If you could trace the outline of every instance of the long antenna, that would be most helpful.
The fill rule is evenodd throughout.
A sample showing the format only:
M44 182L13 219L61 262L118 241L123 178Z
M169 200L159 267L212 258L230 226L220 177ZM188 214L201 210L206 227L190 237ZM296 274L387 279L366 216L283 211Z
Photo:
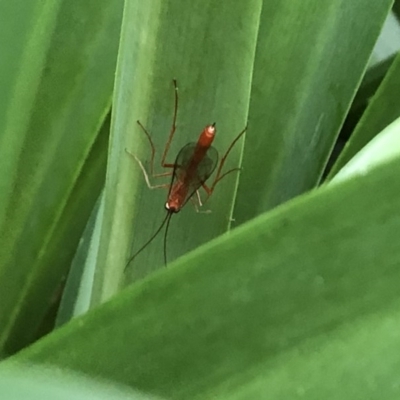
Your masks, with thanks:
M167 216L167 222L165 231L164 236L164 261L166 267L167 265L167 236L170 222L172 214L174 213L170 212L168 213L169 217L169 219Z
M140 253L152 242L162 229L167 221L168 221L167 225L167 229L168 227L170 219L173 213L168 211L167 211L166 215L158 229L155 232L151 237L137 252L133 254L127 263L124 269L124 273L131 262ZM166 260L166 256L165 239L164 242L164 260Z

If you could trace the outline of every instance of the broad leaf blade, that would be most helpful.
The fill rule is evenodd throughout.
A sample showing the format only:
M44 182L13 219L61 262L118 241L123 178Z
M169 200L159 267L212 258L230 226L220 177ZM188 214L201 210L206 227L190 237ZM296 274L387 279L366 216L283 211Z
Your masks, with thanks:
M7 353L12 353L35 339L37 328L70 264L90 212L103 184L105 158L108 141L107 135L98 135L99 129L109 109L114 75L122 9L122 0L105 1L100 8L97 1L62 1L53 36L49 31L50 45L32 110L21 110L29 119L29 127L15 136L16 145L20 146L20 157L15 157L17 170L12 173L13 190L9 197L6 220L2 226L2 245L0 249L0 267L2 274L0 285L0 348ZM1 151L7 153L8 149L2 147ZM44 51L38 46L37 52ZM2 176L7 175L2 169Z
M339 171L332 179L330 182L335 183L348 179L355 179L366 174L378 165L390 162L393 159L400 157L400 118L398 118L381 132L364 147L345 165Z
M113 384L109 382L94 380L79 374L59 369L56 370L35 365L22 365L11 368L2 368L0 379L0 391L6 400L20 400L27 397L31 400L41 400L47 398L61 400L107 400L111 399L116 400L157 400L153 396L149 396L139 393L121 385Z
M332 177L359 151L380 132L397 118L400 117L400 102L397 100L400 92L400 55L399 53L391 66L385 78L374 96L343 151L330 172L328 179Z
M244 398L254 390L252 378L258 380L258 392L267 398L272 382L263 378L280 372L280 384L284 389L293 379L292 372L300 362L308 363L312 353L312 361L318 365L326 364L326 353L318 350L321 340L334 344L348 333L354 345L362 332L359 327L380 316L386 320L389 312L399 310L398 290L400 253L397 236L400 226L400 215L398 206L400 162L398 158L373 170L366 176L323 188L264 215L182 258L172 266L131 287L97 310L69 324L16 356L14 360L30 360L64 366L129 384L147 392L180 399L195 398L214 398L216 392L223 398L235 398L239 392ZM360 343L356 346L346 345L347 352L342 354L335 375L326 374L323 369L304 377L303 386L313 384L322 389L337 382L337 374L345 371L349 381L363 381L359 371L344 369L345 365L360 355ZM384 375L385 382L394 383L398 375L397 368L382 372L380 364L371 363L366 367L370 379ZM388 340L386 347L391 350L392 363L399 363L397 335L389 337L386 328L375 341ZM326 398L346 397L340 386ZM284 355L304 348L309 349L291 358ZM371 337L364 342L364 354L370 351ZM336 359L330 360L334 369Z
M391 4L391 0L372 2L368 0L321 2L310 0L298 2L286 0L264 2L260 23L260 28L254 70L249 118L249 127L243 160L243 174L240 182L234 216L236 223L241 223L312 188L318 183L339 131L366 67L367 62Z
M102 219L104 202L103 191L96 202L84 231L71 266L65 286L57 315L56 326L60 326L76 316L86 313L90 308L94 279L96 268L100 230Z
M0 4L0 13L2 20L0 31L0 46L2 53L2 60L0 64L0 133L0 169L2 173L0 179L1 202L0 207L0 216L1 238L7 235L5 228L5 218L7 218L7 210L13 206L12 192L19 166L19 161L30 117L46 56L49 46L61 0L56 0L52 2L45 2L38 0L33 0L28 3L22 0L11 2L2 0Z
M179 88L179 104L177 130L167 162L172 164L180 148L189 142L196 141L205 125L216 122L218 132L214 145L222 155L234 138L245 127L248 105L250 81L261 2L257 0L230 3L207 0L200 3L181 0L158 0L153 2L133 1L126 2L116 82L110 156L105 195L105 209L103 231L100 247L98 279L94 305L115 294L124 280L130 281L140 278L164 264L161 237L137 258L123 277L123 270L131 254L145 243L157 229L165 215L166 190L149 190L139 167L126 151L133 153L148 167L151 156L150 147L146 137L135 121L140 120L152 136L157 150L156 172L165 172L160 165L160 158L171 127L174 105L173 77L177 79ZM196 214L190 203L172 220L168 244L168 261L172 260L197 246L226 231L229 226L237 176L228 177L219 185L218 190L206 205L213 210L210 215ZM240 143L230 155L226 168L239 166ZM153 184L170 183L170 177L165 180L152 180ZM175 24L177 17L182 23Z

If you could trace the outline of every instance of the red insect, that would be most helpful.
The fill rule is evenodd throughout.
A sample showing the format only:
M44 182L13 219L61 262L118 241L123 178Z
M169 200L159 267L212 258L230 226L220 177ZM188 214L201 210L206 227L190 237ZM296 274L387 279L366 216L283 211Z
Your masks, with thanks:
M172 171L159 174L154 174L154 169L155 147L150 135L143 125L138 120L137 122L147 137L149 141L152 151L150 166L150 175L154 178L165 176L172 176L171 184L151 185L147 171L140 160L134 155L128 152L137 162L142 170L148 187L152 189L157 188L169 188L168 196L165 206L167 213L160 226L145 244L137 251L132 255L126 265L125 270L136 256L144 250L155 238L166 224L164 239L164 261L167 266L167 236L170 220L172 215L179 212L188 201L192 200L198 212L197 205L193 197L196 192L198 204L202 206L200 195L198 191L201 186L207 193L206 202L213 192L217 184L227 175L232 172L239 170L241 168L233 168L222 174L222 169L227 157L234 146L241 136L245 133L246 129L243 129L230 145L224 155L221 159L213 183L209 187L205 183L215 170L218 163L218 152L212 145L216 132L215 123L206 126L199 136L197 142L192 142L184 146L179 152L174 163L170 164L165 162L176 128L176 123L178 107L178 90L176 80L173 80L175 92L175 103L172 126L170 132L161 160L161 166L164 168L171 168Z

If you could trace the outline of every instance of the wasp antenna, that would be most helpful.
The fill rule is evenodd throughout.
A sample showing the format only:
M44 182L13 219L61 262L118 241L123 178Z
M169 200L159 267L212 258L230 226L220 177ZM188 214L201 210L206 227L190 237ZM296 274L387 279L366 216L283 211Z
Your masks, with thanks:
M166 227L164 235L164 262L166 268L167 266L167 238L169 226L172 214L172 212L168 214L169 216L166 225Z
M137 252L133 254L127 263L124 269L124 271L126 271L129 265L139 253L140 253L152 242L162 229L167 221L168 221L168 225L172 214L172 212L167 212L167 213L160 226L159 227L151 237Z

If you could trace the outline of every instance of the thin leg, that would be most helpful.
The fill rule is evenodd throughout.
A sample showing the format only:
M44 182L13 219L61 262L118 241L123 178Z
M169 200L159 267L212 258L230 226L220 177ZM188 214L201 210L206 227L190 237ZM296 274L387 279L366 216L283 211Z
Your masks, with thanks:
M155 174L154 171L154 165L155 155L156 151L154 143L151 137L151 136L147 130L141 123L138 119L137 122L140 127L145 134L148 140L151 147L151 151L150 170L150 174L152 177L165 176L164 174ZM167 168L174 168L174 164L171 164L163 163L162 167ZM132 155L133 154L129 153L130 154Z
M198 208L203 206L203 204L201 200L200 194L198 190L196 190L196 195L197 203L193 195L190 199L190 200L193 205L195 209L196 213L202 213L209 214L213 211L209 210L201 210Z
M247 125L238 135L233 141L228 148L226 152L223 157L222 157L215 177L213 182L211 186L209 188L206 184L202 184L202 186L208 195L206 200L206 202L213 192L217 184L225 177L229 174L233 172L238 171L241 169L239 168L234 168L222 174L222 170L226 160L230 152L234 146L241 137L246 131L247 129Z
M205 190L208 195L208 197L211 195L217 183L220 181L229 174L233 172L239 171L242 169L240 168L234 168L230 170L221 175L218 179L215 179L212 186L210 187L208 187L204 182L202 185L203 189Z
M133 157L140 167L144 176L146 183L149 189L165 188L169 188L171 184L152 185L150 181L149 176L144 166L137 156L129 152L125 149L126 152L132 157ZM168 176L172 176L172 171L161 174L159 174L152 177Z
M198 203L201 208L203 205L202 200L201 202L201 197L199 191L200 190L196 190L196 194Z
M153 142L151 136L144 126L143 126L139 120L137 120L137 124L141 127L142 130L145 134L148 139L149 142L151 147L151 152L150 169L150 173L153 177L154 173L154 162L156 150ZM132 155L134 154L128 153L131 154L136 160L136 156Z
M165 146L161 161L161 166L164 168L174 168L174 164L168 163L165 162L173 137L176 129L176 125L178 106L178 91L177 82L175 79L173 80L175 99L174 104L174 108L173 119L171 128L169 136ZM142 130L145 134L150 144L151 148L150 174L154 177L159 176L164 176L161 174L154 174L154 165L155 155L156 151L155 146L150 134L147 130L139 120L137 120L138 125L140 126Z
M191 196L190 201L194 207L197 214L198 213L200 212L199 207L199 206L193 196L192 198Z
M174 90L175 98L174 108L173 119L171 128L169 136L165 146L161 161L161 165L165 168L170 166L171 164L166 163L165 161L172 141L176 128L176 124L178 108L178 90L177 83L176 79L173 79ZM172 166L173 168L173 163Z

